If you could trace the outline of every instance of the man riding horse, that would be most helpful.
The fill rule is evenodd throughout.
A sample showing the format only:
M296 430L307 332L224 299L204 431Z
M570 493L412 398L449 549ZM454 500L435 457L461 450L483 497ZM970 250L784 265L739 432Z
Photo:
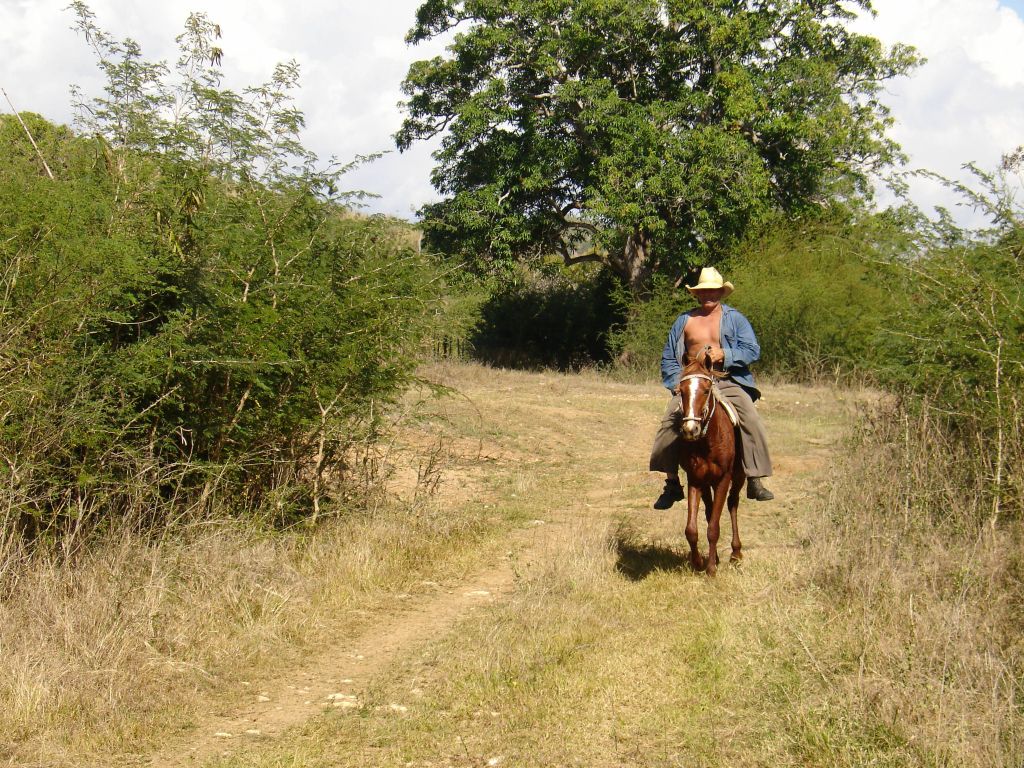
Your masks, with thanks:
M740 312L722 302L734 289L732 283L724 281L718 270L709 267L702 270L696 285L685 287L698 300L699 306L678 316L671 329L663 353L661 368L664 385L674 396L682 368L708 346L710 362L728 375L717 382L719 395L734 408L738 417L743 470L747 478L747 497L760 502L775 498L760 479L773 474L764 425L754 404L760 395L748 366L759 359L760 349L751 324ZM650 458L650 470L667 474L664 489L654 504L655 509L667 509L687 496L679 480L678 429L674 415L678 407L677 399L673 397L661 422Z

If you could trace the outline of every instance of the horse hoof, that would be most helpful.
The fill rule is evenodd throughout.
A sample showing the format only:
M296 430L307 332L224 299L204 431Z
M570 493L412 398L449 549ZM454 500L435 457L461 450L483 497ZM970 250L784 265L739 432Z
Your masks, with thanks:
M711 577L715 577L717 573L717 565L710 562L707 566L706 571L707 576Z
M741 565L743 561L743 556L741 552L733 552L730 557L730 563L737 565Z

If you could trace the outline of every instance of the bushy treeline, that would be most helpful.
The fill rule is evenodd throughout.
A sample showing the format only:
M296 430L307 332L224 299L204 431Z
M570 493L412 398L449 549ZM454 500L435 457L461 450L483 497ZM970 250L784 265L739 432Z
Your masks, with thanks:
M862 705L863 719L925 748L923 764L1019 765L1023 753L1019 683L1024 675L1024 559L1021 546L1024 524L1024 213L1013 201L1009 174L1019 171L1019 152L994 175L979 174L974 188L962 190L992 225L982 231L964 232L946 220L919 229L920 241L885 266L887 299L878 309L886 321L876 338L884 353L878 368L879 379L900 398L877 398L828 475L829 494L814 536L820 554L811 577L828 608L825 619L836 658L857 659L857 664L837 664L837 686Z
M516 284L492 290L478 308L478 321L467 335L476 358L490 365L527 368L546 367L572 371L609 362L609 331L624 320L623 305L616 299L621 289L617 280L607 268L585 269L596 265L569 268L558 268L542 273L525 272Z
M886 356L877 334L888 323L882 310L891 289L885 265L895 253L906 253L914 232L898 214L860 215L839 209L801 223L785 221L751 237L718 268L737 288L726 302L744 312L753 322L763 351L757 370L803 381L871 374ZM575 367L598 364L655 378L668 331L676 317L696 305L684 285L697 277L698 268L675 279L657 274L642 292L630 290L606 271L562 270L558 274L538 276L501 290L483 304L479 324L471 335L478 359L502 365Z
M1024 518L1024 275L1024 211L1014 197L1021 167L1020 149L993 174L975 169L977 183L971 188L960 185L960 191L989 224L981 230L967 231L953 225L947 216L923 231L920 249L889 261L890 300L886 305L886 323L880 336L888 353L879 367L881 381L911 395L907 406L931 416L945 437L968 449L971 460L958 468L958 475L966 471L986 501L993 526L1002 515Z
M881 310L888 294L885 274L878 264L909 239L904 227L893 215L855 216L839 209L812 221L781 223L745 242L741 248L718 268L737 288L725 302L741 310L752 322L762 348L758 371L777 373L791 380L807 380L850 375L875 369L881 355L877 335L885 321ZM638 299L623 295L622 299L629 308L627 323L614 331L611 337L619 364L656 372L668 330L677 315L696 305L684 286L697 272L674 281L656 280L648 296Z
M783 221L751 237L717 266L737 287L727 302L744 312L756 330L763 353L755 369L794 381L869 382L901 395L907 410L927 409L934 424L977 448L973 485L984 488L994 509L1024 513L1024 443L1021 426L1024 416L1024 216L1012 193L1021 153L1009 157L995 174L977 173L974 185L959 185L963 200L989 223L979 231L958 227L946 212L933 221L909 207L876 213L838 203L803 221ZM501 338L525 340L504 355L506 364L525 357L529 364L544 364L556 344L567 344L554 328L575 339L594 364L609 359L613 367L655 377L667 333L675 317L695 305L684 286L696 276L696 271L678 278L656 277L642 296L590 277L532 286L528 305L506 296L491 305L499 311L483 315L486 330L476 336L489 345ZM533 342L537 335L555 340L548 349ZM542 310L529 314L512 310L526 306Z
M279 67L270 83L239 94L219 87L217 27L194 15L180 41L183 55L175 70L144 62L132 41L117 42L95 27L88 9L78 5L79 27L96 49L109 83L104 97L83 105L80 131L56 126L30 114L0 118L0 466L7 509L33 530L128 513L151 519L207 505L215 496L245 510L286 518L318 511L326 475L340 468L348 448L372 432L381 409L408 382L432 318L435 272L411 247L401 224L352 214L339 192L339 169L321 171L296 138L302 117L290 103L295 68Z

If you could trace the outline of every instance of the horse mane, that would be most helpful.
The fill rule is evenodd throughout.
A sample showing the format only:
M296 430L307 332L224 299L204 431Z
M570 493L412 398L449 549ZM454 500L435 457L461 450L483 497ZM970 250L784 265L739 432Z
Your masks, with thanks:
M682 376L693 373L704 373L716 379L724 378L728 376L727 372L715 369L709 358L711 348L710 345L705 345L697 354L695 359L686 364L682 372Z

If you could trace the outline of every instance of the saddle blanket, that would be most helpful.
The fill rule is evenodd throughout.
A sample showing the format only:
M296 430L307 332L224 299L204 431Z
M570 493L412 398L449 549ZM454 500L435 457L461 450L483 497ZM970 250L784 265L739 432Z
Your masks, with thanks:
M716 400L724 409L734 427L739 427L739 420L738 415L733 405L728 402L720 393L716 385L713 389L713 393Z

